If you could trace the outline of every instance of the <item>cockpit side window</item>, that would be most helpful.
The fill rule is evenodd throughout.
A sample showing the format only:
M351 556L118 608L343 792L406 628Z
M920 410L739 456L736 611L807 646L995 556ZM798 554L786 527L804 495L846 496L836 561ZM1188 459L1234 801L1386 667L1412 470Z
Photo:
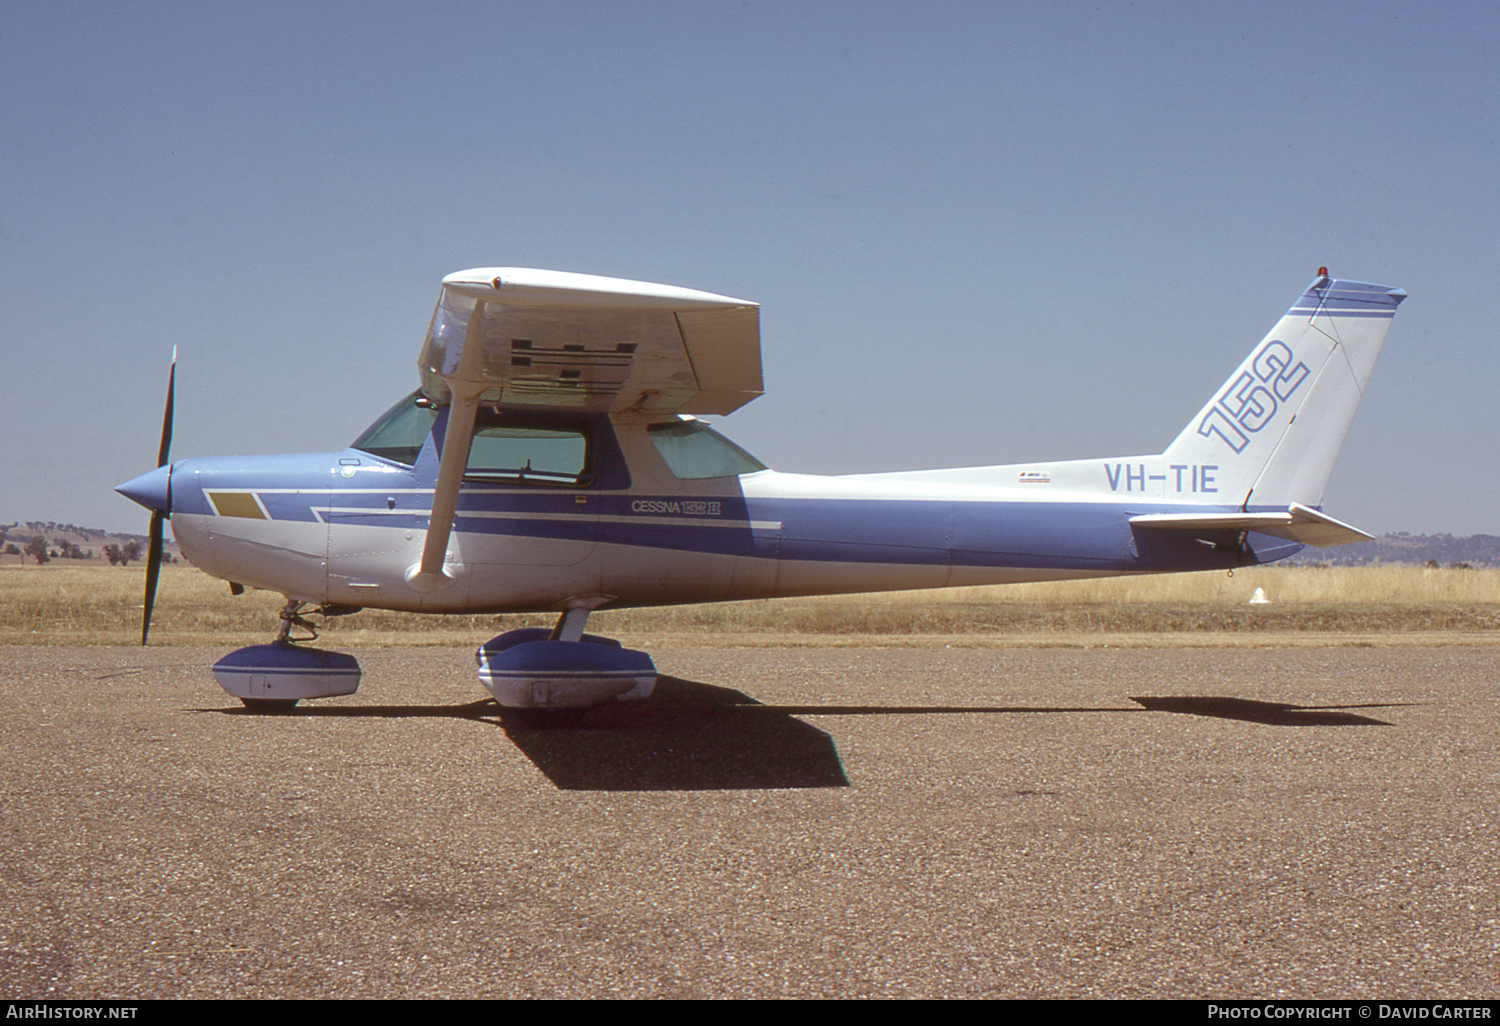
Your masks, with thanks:
M541 425L502 415L482 411L476 424L465 476L466 480L507 481L534 484L584 485L592 475L589 438L583 429L566 426Z
M695 420L680 420L649 425L647 429L649 436L673 475L680 480L690 480L734 476L766 470L766 466L740 447L704 424Z
M593 431L587 423L539 417L481 408L477 416L464 479L474 481L581 487L590 483L594 475ZM355 441L351 447L406 466L414 466L438 416L438 409L415 392L396 404Z

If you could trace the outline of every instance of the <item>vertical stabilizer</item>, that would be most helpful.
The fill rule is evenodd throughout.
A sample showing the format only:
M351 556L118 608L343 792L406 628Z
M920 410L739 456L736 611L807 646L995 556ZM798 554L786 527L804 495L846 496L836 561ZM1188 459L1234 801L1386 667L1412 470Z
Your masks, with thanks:
M1214 467L1220 495L1244 508L1275 506L1286 508L1291 501L1317 508L1396 309L1407 293L1381 285L1332 279L1324 272L1313 283L1162 455L1167 466Z

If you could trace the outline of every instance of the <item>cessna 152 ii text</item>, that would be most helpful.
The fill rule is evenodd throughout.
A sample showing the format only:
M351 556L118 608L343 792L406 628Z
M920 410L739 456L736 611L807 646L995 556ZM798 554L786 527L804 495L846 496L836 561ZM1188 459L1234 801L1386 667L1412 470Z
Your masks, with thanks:
M276 641L231 652L213 668L221 687L254 708L286 708L300 699L354 693L360 672L352 656L307 647L291 637L306 612L336 615L366 607L436 613L558 612L555 629L512 629L479 648L479 679L503 706L567 711L650 696L657 674L649 655L583 632L594 609L1245 567L1281 559L1308 545L1336 545L1370 536L1320 512L1324 489L1403 291L1320 274L1162 454L830 477L776 473L694 416L730 413L762 393L758 308L755 303L682 288L588 275L515 268L482 268L446 276L419 362L420 384L344 450L318 454L169 460L171 382L158 468L116 489L153 512L142 644L146 640L157 581L163 519L170 518L181 552L197 567L232 584L280 592L287 598Z

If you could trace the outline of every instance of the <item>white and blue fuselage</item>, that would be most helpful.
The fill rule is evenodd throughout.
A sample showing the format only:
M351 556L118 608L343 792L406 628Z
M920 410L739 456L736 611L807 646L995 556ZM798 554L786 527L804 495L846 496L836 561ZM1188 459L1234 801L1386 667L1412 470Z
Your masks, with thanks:
M598 464L591 487L464 482L445 564L452 586L424 593L410 588L405 575L421 554L434 489L420 470L352 448L338 453L180 460L171 470L173 532L187 559L213 576L313 603L435 612L506 612L556 610L578 596L597 596L612 607L1005 583L1111 575L1230 568L1284 558L1302 545L1231 528L1187 534L1131 526L1141 514L1241 510L1231 501L1211 505L1217 466L1168 467L1160 456L1067 464L830 477L756 471L732 476L679 480L647 437L648 420L626 415L589 417ZM1093 492L1069 491L1064 477L1095 477Z

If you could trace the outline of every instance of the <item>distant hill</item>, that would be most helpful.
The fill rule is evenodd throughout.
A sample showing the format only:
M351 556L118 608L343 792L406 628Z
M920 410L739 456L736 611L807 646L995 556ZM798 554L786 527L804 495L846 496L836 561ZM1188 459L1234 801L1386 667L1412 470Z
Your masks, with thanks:
M1402 532L1380 536L1370 541L1323 549L1307 548L1286 562L1293 564L1319 564L1333 566L1356 566L1374 564L1405 564L1426 565L1432 562L1444 567L1456 564L1466 564L1475 568L1500 567L1500 537L1489 535L1458 537L1446 534L1432 535L1415 535Z
M23 561L16 553L5 555L6 549L12 545L21 550L38 534L46 540L54 566L64 566L80 561L108 562L103 550L108 545L123 547L131 542L139 544L141 560L129 565L141 565L150 539L145 534L112 533L99 529L52 521L33 521L0 524L0 563ZM173 562L182 559L179 549L167 531L163 551ZM69 558L64 554L70 545L82 556ZM23 560L34 565L35 561L28 556Z

